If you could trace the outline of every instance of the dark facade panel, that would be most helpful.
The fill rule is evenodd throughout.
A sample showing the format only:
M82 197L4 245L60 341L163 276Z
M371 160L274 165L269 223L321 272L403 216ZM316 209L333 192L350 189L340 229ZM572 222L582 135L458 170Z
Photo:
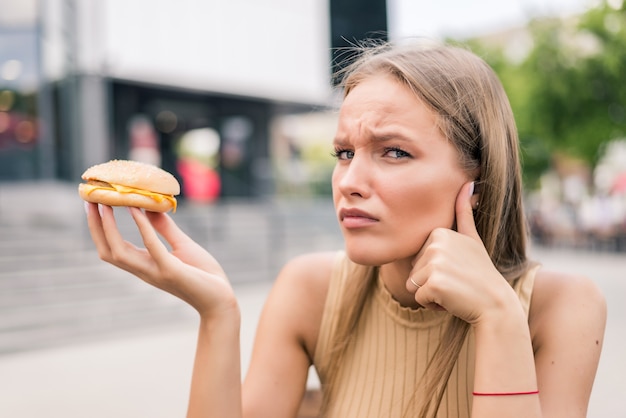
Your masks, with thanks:
M384 41L388 40L387 7L386 0L330 0L330 23L331 35L333 83L336 84L340 81L341 77L336 76L337 71L341 70L356 54L349 49L363 40L380 40Z

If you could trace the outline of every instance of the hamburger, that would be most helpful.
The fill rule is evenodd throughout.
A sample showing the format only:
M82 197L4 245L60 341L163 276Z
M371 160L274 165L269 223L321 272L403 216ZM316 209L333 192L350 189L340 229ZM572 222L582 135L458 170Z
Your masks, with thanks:
M154 212L167 212L171 210L175 212L177 205L176 195L180 193L180 184L172 174L156 166L131 160L111 160L111 161L90 167L81 176L84 182L79 185L78 190L80 197L87 202L98 203L110 206L126 206L142 208Z

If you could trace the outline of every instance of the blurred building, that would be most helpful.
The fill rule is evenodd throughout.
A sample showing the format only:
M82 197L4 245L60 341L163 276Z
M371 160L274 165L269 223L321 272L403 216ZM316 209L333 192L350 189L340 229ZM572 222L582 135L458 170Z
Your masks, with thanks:
M333 105L333 47L375 34L386 34L386 0L353 1L349 0L234 0L230 1L164 0L0 0L0 181L53 179L76 182L86 167L113 158L131 158L156 163L180 178L185 194L204 201L220 196L250 196L272 193L273 185L270 161L272 122L277 117L326 109Z

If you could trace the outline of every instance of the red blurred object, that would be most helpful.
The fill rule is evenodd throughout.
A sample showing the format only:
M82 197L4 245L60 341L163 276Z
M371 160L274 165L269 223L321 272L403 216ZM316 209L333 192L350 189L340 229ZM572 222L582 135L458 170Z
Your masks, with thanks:
M221 186L219 175L215 170L200 163L192 159L182 159L178 161L177 168L183 179L183 190L185 197L193 201L200 202L211 202L215 200L219 197Z
M611 189L611 193L614 194L619 194L626 193L626 171L619 174L618 174L613 182Z

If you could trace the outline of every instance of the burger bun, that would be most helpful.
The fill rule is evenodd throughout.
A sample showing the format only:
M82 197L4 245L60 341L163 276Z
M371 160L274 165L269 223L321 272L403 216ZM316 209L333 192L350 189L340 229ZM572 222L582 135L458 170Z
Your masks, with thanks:
M113 160L106 163L95 165L86 170L81 177L85 181L79 185L78 190L80 197L87 202L97 203L112 206L121 206L136 207L156 212L166 212L176 209L177 202L174 196L180 194L180 185L172 174L156 166L131 160Z

